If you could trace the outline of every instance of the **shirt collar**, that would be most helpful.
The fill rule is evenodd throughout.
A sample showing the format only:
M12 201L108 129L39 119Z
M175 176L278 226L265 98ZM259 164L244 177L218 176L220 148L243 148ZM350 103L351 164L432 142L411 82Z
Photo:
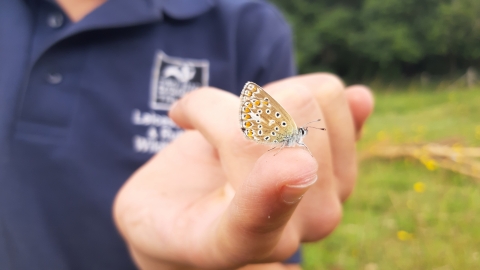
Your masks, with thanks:
M205 13L217 4L215 0L153 0L156 7L161 7L162 11L170 17L174 19L181 20L190 19L198 16Z

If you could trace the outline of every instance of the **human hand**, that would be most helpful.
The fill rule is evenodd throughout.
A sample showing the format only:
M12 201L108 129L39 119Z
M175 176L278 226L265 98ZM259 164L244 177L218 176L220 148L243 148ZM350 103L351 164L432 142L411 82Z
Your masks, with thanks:
M373 100L368 90L360 86L345 89L342 83L335 76L324 74L313 74L286 79L263 87L292 115L298 126L320 117L328 131L311 131L305 141L315 158L302 148L285 148L275 156L276 151L267 151L270 147L246 140L240 130L238 122L239 98L228 93L211 88L206 88L193 92L182 98L170 112L172 119L187 131L150 160L129 179L118 194L114 206L114 214L117 225L124 238L137 265L143 269L230 269L248 264L281 261L288 258L298 247L300 242L319 240L329 234L337 225L341 216L341 203L352 191L356 176L355 141L365 120L373 109Z

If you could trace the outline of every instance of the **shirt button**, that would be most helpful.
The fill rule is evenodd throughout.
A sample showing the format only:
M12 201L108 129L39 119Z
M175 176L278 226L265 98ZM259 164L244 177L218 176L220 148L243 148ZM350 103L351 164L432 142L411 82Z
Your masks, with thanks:
M55 12L57 13L51 13L47 18L47 25L51 27L52 28L58 28L62 26L64 22L64 17L61 13Z
M46 78L47 82L49 82L51 84L58 84L62 82L63 78L63 76L59 73L49 73Z

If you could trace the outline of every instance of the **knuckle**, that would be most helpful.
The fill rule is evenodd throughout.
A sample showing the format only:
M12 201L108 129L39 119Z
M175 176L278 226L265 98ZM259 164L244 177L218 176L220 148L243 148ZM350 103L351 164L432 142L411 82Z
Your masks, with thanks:
M320 240L324 238L334 231L334 230L339 224L341 220L342 216L342 207L340 201L336 198L332 198L328 203L324 204L321 212L315 213L309 221L306 227L308 232L304 237L303 241L311 242Z
M325 87L330 89L334 91L342 91L346 88L342 80L336 75L328 73L317 73L313 75L315 80L324 85L325 85Z
M311 106L316 106L315 96L310 89L303 85L299 84L282 90L279 94L279 102L283 105L284 103L287 109L295 111L302 110L306 108L311 109Z
M216 89L211 87L203 87L190 92L189 92L182 96L180 100L184 107L188 108L193 107L190 105L193 105L199 102L199 100L202 100L208 97L216 97L215 92L219 90Z
M326 100L327 102L332 100L341 99L345 99L344 90L345 92L345 86L342 80L337 76L332 74L324 73L320 73L313 75L313 79L319 87L312 88L316 95L321 95L321 100Z
M358 174L358 170L356 166L355 166L349 170L346 171L342 176L343 180L337 182L341 183L341 185L339 189L339 196L342 202L344 202L351 194L354 188Z

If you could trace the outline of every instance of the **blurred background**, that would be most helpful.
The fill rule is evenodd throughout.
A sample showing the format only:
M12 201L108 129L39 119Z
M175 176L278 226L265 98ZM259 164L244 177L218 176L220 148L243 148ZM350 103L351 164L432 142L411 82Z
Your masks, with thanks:
M480 0L269 0L280 8L292 26L295 37L296 54L299 73L326 71L338 74L349 84L361 83L369 85L373 89L376 99L376 109L366 125L358 150L360 173L356 190L346 204L342 223L330 237L319 243L304 245L304 269L363 269L368 270L391 269L480 269Z

